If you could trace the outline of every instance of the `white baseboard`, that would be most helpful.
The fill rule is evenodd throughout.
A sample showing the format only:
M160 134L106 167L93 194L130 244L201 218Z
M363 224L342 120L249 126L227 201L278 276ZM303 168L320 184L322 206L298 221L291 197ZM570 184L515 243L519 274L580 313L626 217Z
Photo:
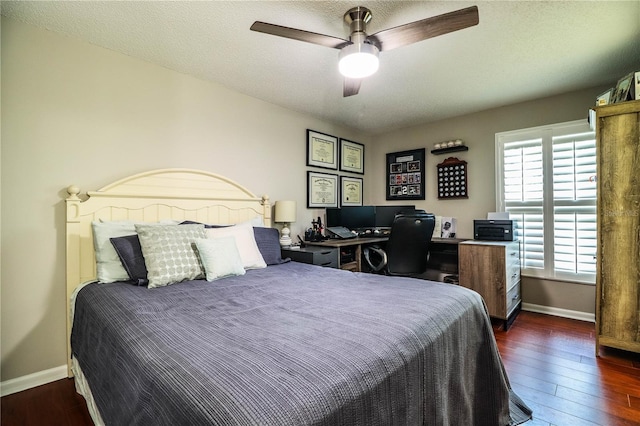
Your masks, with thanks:
M13 379L1 382L0 385L0 393L2 397L25 390L52 382L67 377L67 365L56 367Z
M595 323L595 314L586 312L570 310L534 304L528 303L522 303L522 310L527 311L551 315Z

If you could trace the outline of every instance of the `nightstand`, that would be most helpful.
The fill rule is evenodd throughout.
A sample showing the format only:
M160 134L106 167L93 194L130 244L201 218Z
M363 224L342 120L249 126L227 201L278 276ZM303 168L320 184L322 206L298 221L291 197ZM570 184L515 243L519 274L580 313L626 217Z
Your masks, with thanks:
M285 248L281 248L282 258L290 257L293 261L310 264L334 268L339 268L338 259L338 248L332 248L312 246L305 246L307 247L297 249Z

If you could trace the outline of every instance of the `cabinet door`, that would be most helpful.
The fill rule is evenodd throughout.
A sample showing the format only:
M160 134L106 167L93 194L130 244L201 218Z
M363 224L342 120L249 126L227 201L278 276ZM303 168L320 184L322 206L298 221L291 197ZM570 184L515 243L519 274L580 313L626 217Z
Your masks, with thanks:
M459 244L459 284L478 292L484 299L490 315L497 318L506 319L506 291L506 267L505 246L471 244Z
M640 352L640 252L640 140L640 115L637 111L604 117L598 120L598 267L597 281L599 306L597 330L599 335L599 344Z

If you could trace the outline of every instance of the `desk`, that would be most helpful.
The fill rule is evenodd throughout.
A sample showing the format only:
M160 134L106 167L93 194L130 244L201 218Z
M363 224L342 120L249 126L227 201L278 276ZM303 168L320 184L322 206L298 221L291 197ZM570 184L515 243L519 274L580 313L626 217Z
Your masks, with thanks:
M340 268L357 272L362 271L362 246L379 243L384 243L388 241L388 236L383 237L369 237L363 238L359 237L350 239L331 239L320 242L305 242L306 245L313 246L320 246L338 248L338 261ZM458 244L466 239L446 238L432 238L430 249L430 256L428 264L428 269L435 269L452 274L457 274L458 270ZM353 250L354 258L352 261L345 261L343 251L345 248Z
M362 246L377 243L383 243L388 241L388 237L368 237L364 238L358 237L357 238L345 239L331 239L320 242L305 242L305 245L338 248L338 262L341 269L350 270L356 272L362 271ZM354 260L345 261L345 256L343 252L344 248L353 250Z

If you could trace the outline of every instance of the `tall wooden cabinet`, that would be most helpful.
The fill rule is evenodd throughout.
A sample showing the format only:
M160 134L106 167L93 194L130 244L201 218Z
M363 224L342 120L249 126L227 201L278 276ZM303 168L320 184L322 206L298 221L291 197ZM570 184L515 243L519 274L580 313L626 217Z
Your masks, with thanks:
M458 247L459 272L459 285L476 291L483 297L490 316L504 320L504 328L506 331L521 303L520 282L520 249L518 241L506 242L481 241L476 240L469 240L460 243Z
M640 353L640 101L633 101L596 108L597 168L597 218L598 222L597 239L596 310L596 354L601 345Z

